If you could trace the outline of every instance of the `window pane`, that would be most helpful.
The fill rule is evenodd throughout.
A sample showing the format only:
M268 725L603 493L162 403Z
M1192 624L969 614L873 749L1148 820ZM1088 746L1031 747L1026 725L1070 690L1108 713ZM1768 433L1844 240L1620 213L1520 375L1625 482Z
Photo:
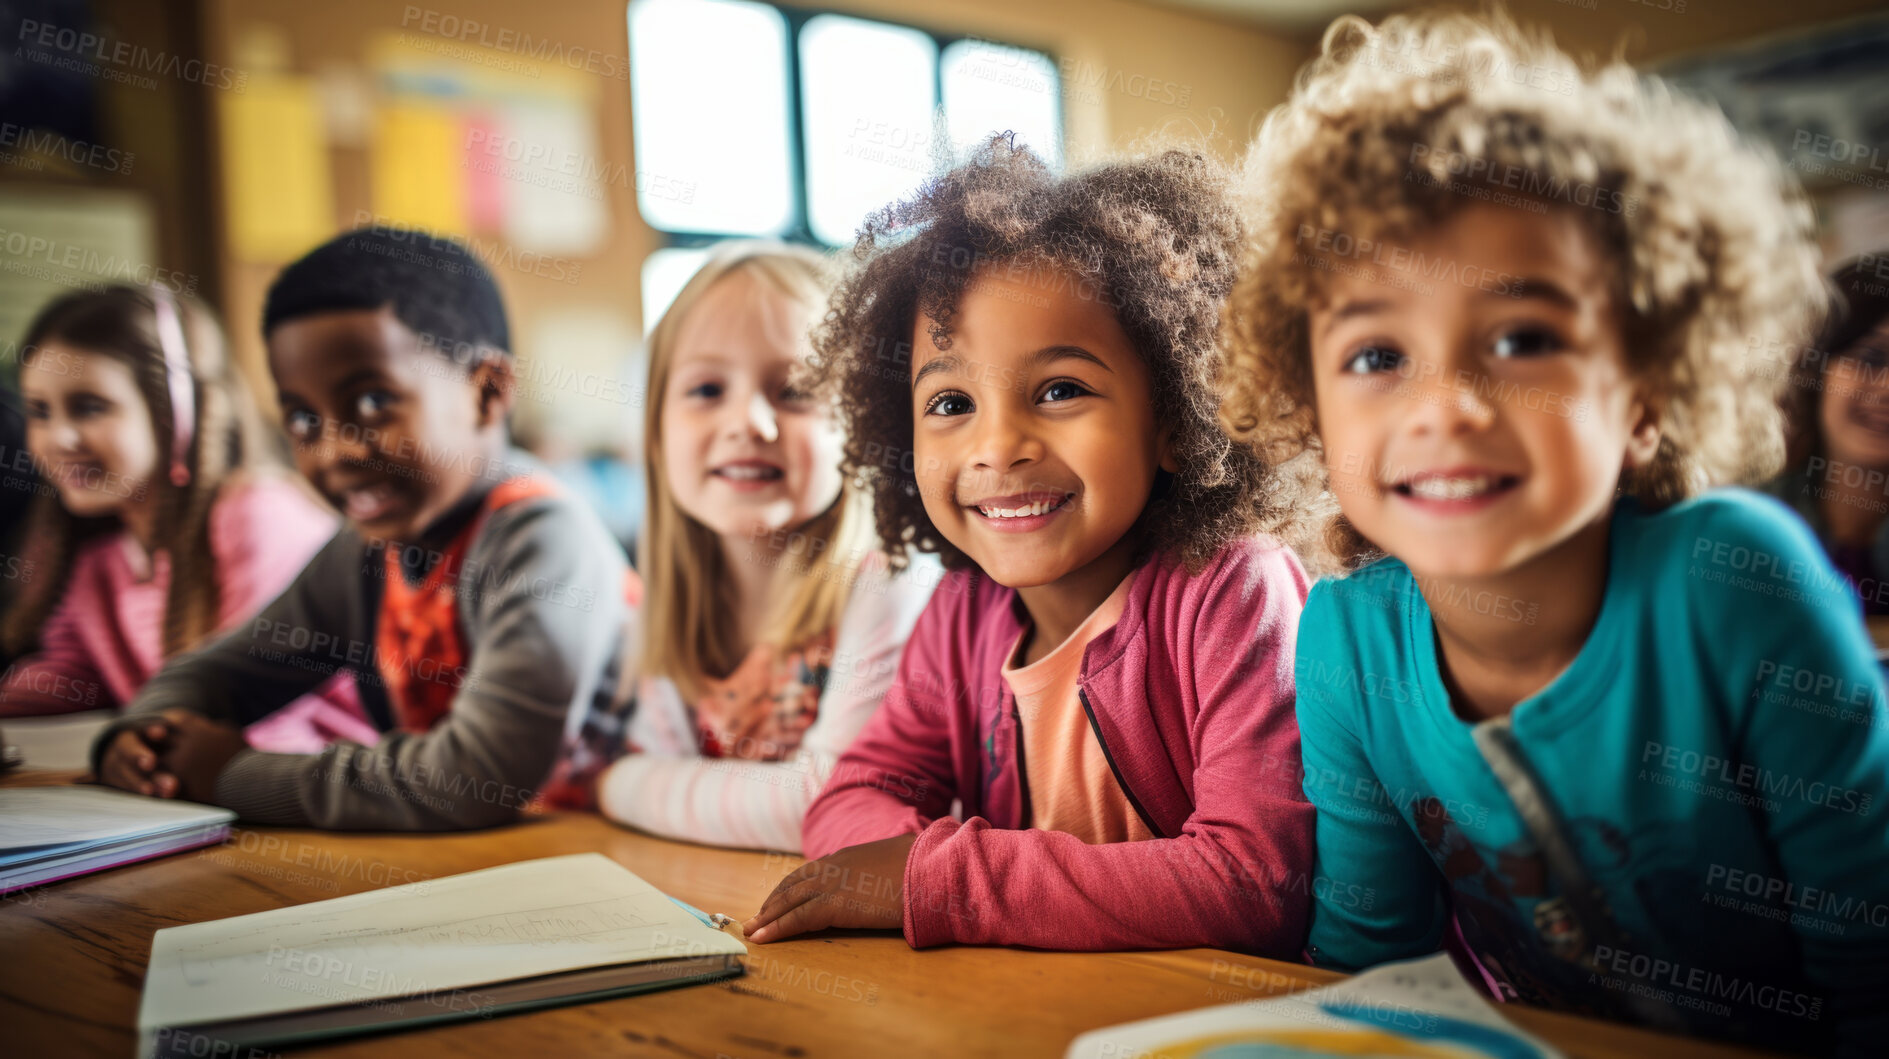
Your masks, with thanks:
M641 274L641 287L643 332L646 337L652 332L663 314L683 288L710 256L711 248L664 248L653 252L645 258Z
M646 221L658 230L767 235L784 231L794 217L790 172L786 23L773 7L741 0L635 0L629 5L630 71L638 206Z
M867 214L916 189L932 168L932 114L936 104L937 48L929 36L917 30L841 16L822 15L809 20L799 34L809 221L813 236L831 245L850 242Z
M944 104L955 153L959 154L997 132L1014 131L1018 144L1028 146L1055 169L1062 164L1062 140L1060 130L1060 79L1055 67L1043 53L968 38L949 45L944 51L941 63Z

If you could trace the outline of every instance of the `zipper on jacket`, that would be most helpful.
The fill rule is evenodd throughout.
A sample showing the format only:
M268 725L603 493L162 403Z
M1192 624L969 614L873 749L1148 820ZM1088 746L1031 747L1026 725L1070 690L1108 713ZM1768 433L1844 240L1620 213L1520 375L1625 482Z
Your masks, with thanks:
M1021 717L1017 699L1006 690L1005 695L1009 699L1010 711L1015 733L1015 749L1018 777L1020 813L1020 828L1027 829L1033 827L1033 809L1027 773L1027 761Z
M1151 834L1159 839L1168 837L1152 819L1125 780L1103 736L1093 709L1086 695L1086 690L1078 687L1078 696L1096 739L1120 789Z

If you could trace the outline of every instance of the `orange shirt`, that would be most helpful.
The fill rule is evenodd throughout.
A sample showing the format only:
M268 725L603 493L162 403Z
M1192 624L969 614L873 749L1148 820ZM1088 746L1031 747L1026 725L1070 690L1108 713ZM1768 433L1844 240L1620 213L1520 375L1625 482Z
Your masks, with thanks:
M1123 793L1106 759L1077 693L1084 650L1097 635L1115 625L1125 606L1130 578L1126 578L1065 641L1035 663L1019 667L1015 663L1029 629L1024 630L1001 673L1017 698L1023 740L1024 760L1034 828L1067 832L1092 845L1142 840L1154 837Z

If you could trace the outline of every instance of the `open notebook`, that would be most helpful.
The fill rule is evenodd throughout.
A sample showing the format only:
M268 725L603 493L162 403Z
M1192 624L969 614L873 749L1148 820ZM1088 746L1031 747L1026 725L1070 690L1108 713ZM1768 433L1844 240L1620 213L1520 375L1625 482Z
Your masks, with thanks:
M1505 1021L1456 969L1447 953L1438 953L1425 958L1382 965L1331 985L1285 996L1212 1007L1100 1029L1077 1037L1064 1059L1132 1059L1154 1055L1168 1059L1227 1057L1399 1056L1429 1059L1559 1059L1560 1053Z
M236 814L227 810L194 803L145 797L102 787L78 786L0 788L0 893L223 841Z
M155 935L138 1019L141 1056L226 1055L318 1039L576 1003L741 974L746 946L602 854L590 853L534 860L278 910L159 930Z

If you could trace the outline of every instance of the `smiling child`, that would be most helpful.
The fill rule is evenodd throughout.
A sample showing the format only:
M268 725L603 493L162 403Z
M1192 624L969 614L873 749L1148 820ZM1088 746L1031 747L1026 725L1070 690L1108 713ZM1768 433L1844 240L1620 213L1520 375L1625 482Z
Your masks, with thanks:
M112 286L66 294L43 307L26 333L20 375L29 450L50 487L34 501L28 572L4 617L4 640L9 651L33 650L9 667L0 690L0 716L21 716L126 706L166 659L188 652L250 617L286 586L335 530L336 518L283 468L211 312L193 298L158 287ZM372 735L345 676L247 730L248 743L266 750L308 750L339 736Z
M815 251L780 244L735 242L720 247L683 289L650 336L645 443L649 519L640 539L644 592L631 613L633 653L625 662L627 737L599 728L573 760L578 773L622 755L602 775L597 798L606 816L655 833L710 844L779 850L800 849L802 818L842 752L877 709L896 670L897 659L936 578L889 575L861 489L839 472L843 437L833 408L797 387L790 377L810 352L807 334L828 293L826 261Z
M1858 908L1889 908L1882 858L1889 834L1877 801L1889 790L1889 730L1881 678L1848 591L1801 524L1774 500L1714 485L1760 480L1782 457L1776 382L1758 352L1800 342L1820 292L1807 209L1773 164L1740 144L1722 116L1618 65L1588 69L1499 19L1427 16L1337 21L1290 101L1270 118L1249 154L1252 248L1229 306L1228 428L1269 452L1316 451L1342 513L1326 539L1360 570L1313 588L1300 629L1296 675L1307 794L1316 806L1319 891L1308 950L1313 961L1349 969L1428 952L1448 940L1471 955L1497 996L1664 1027L1799 1048L1879 1035L1889 977L1889 918L1801 906L1812 889ZM1370 904L1341 899L1349 881L1375 888Z
M510 448L508 422L515 382L508 327L496 283L477 258L455 242L395 229L369 228L339 236L284 270L270 290L263 321L269 362L297 468L349 521L290 586L246 627L159 672L95 749L102 779L129 790L221 804L258 823L356 829L454 829L506 823L531 801L557 759L567 724L608 705L623 619L624 558L589 508L556 492L533 459ZM244 750L232 727L268 714L340 668L353 669L381 738L371 747L345 740L305 755Z
M1081 950L1209 945L1282 955L1299 951L1308 907L1311 815L1296 782L1298 753L1289 670L1306 577L1288 548L1255 532L1296 530L1295 496L1285 475L1229 442L1216 425L1214 325L1232 278L1238 232L1222 172L1201 156L1174 152L1061 178L1001 136L912 202L886 209L860 235L861 266L841 290L817 343L826 385L839 389L850 414L846 469L870 482L882 539L938 553L950 572L917 624L886 702L841 762L805 821L806 865L785 878L745 929L759 943L831 926L900 928L914 947L951 941Z

